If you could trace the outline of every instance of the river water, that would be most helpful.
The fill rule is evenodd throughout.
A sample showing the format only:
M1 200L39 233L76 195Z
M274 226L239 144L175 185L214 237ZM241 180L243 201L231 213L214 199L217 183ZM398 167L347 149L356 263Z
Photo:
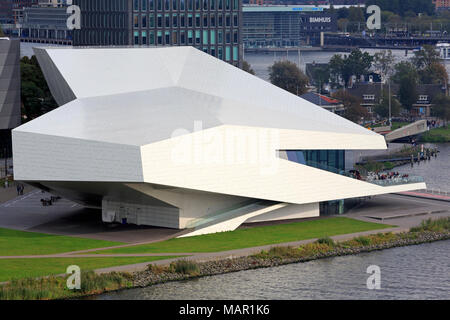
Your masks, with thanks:
M99 300L129 299L138 300L171 300L190 299L194 300L225 299L245 300L250 299L262 300L267 299L295 300L308 299L450 299L450 241L442 241L433 243L390 249L376 252L318 260L305 263L294 264L272 268L243 271L229 274L207 277L200 279L162 284L145 288L134 289L98 296ZM379 265L381 272L381 290L368 290L366 283L369 276L366 272L370 265Z
M450 192L450 143L439 143L437 144L427 143L423 146L431 148L435 147L440 151L437 158L433 158L429 161L423 161L418 164L416 164L411 168L410 164L394 168L393 171L399 171L397 172L417 176L421 176L424 178L427 185L427 189L441 190L442 191Z

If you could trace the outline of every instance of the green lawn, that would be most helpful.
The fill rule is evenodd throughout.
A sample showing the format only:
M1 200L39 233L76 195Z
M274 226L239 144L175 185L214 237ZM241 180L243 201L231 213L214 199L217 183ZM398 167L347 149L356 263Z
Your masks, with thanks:
M40 233L28 232L0 228L0 256L31 255L53 254L80 250L98 248L124 244L122 243L73 237L44 234Z
M427 132L422 135L421 140L423 142L433 142L437 143L442 142L450 142L450 126L445 126L447 127L442 127L433 129Z
M374 223L365 222L343 217L335 217L333 218L305 221L293 223L243 229L239 229L235 231L204 235L186 238L172 239L166 241L142 245L100 251L94 252L98 254L105 253L160 253L211 252L224 251L258 246L310 239L343 234L388 228L393 226Z
M412 124L408 122L392 122L391 130L393 131L409 124Z
M33 278L51 275L62 274L66 273L67 267L71 265L76 265L80 267L81 271L123 265L133 264L145 262L150 262L158 260L173 258L174 257L163 256L165 257L132 257L100 258L78 258L74 257L66 258L48 258L26 259L0 259L0 282L7 281L14 279Z

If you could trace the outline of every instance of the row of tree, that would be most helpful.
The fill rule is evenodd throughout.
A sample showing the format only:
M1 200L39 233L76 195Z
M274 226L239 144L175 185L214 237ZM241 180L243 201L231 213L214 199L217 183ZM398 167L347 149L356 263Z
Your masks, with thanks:
M396 96L390 95L386 83L382 89L382 97L374 110L381 118L387 118L389 114L389 103L391 107L391 116L399 115L402 109L410 110L418 99L417 88L419 84L440 84L447 89L448 83L448 75L446 69L442 63L436 50L430 46L425 46L422 50L415 52L414 57L408 61L396 62L391 50L387 50L371 55L358 49L354 50L348 55L334 55L331 59L329 64L316 66L312 72L312 79L321 92L322 85L329 84L335 91L333 97L341 101L345 107L344 117L352 121L356 122L368 116L366 108L362 107L360 99L348 93L346 89L355 75L358 82L361 77L376 71L385 82L398 85L398 92ZM275 85L297 95L307 92L309 81L308 77L299 69L295 63L288 61L277 61L269 68L270 82ZM433 114L443 119L449 119L450 107L450 98L446 95L436 97L433 101ZM243 69L253 74L255 73L245 61Z

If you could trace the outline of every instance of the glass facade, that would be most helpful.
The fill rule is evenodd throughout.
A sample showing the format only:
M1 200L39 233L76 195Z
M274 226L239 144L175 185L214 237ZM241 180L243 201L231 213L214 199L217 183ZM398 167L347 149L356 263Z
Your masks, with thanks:
M338 174L345 174L345 150L289 150L291 151L286 151L289 161L291 161ZM320 211L321 215L326 215L343 214L345 209L344 200L334 200L320 203Z
M147 43L147 32L143 33L137 30L137 37L134 32L130 33L129 28L130 24L139 25L148 25L148 18L139 19L139 16L135 16L133 21L129 21L130 0L73 0L73 4L78 5L82 11L81 30L74 30L73 35L73 45L77 46L122 45L129 45L132 39L141 39Z
M241 62L240 32L242 0L133 0L132 9L133 22L132 26L134 35L139 35L133 37L133 45L154 45L158 46L191 45L207 53L234 65L239 66ZM151 44L144 35L152 34L152 32L161 33L165 35L161 40ZM155 25L152 21L156 21Z
M287 151L288 159L291 161L306 165L331 172L340 174L345 172L345 150L304 150L306 151L298 150L293 151Z

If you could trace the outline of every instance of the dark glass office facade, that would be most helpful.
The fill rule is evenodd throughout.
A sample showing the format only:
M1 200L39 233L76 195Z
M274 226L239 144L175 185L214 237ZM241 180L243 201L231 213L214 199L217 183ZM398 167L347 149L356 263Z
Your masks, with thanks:
M145 46L192 46L229 63L239 66L241 61L242 54L240 45L241 39L240 31L242 0L133 0L133 44Z
M74 46L111 45L162 46L192 46L220 59L237 66L241 65L242 57L241 36L242 0L103 0L75 0L74 3L80 6L82 14L81 30L74 31Z
M131 30L131 16L132 0L73 0L74 4L79 6L81 10L81 29L73 31L73 46L118 46L131 45Z

